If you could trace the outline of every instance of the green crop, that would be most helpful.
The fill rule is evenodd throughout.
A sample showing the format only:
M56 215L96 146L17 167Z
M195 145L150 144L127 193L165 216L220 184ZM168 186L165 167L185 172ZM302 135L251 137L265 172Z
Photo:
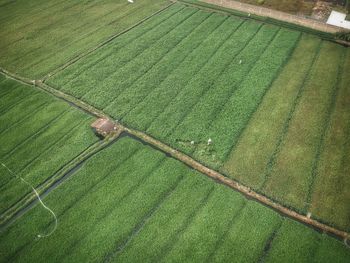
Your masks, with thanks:
M278 258L296 258L300 261L308 261L311 254L316 255L320 262L326 262L333 252L324 248L320 251L316 249L327 244L337 252L336 257L339 262L345 262L350 252L342 243L291 220L282 218L278 213L256 202L247 200L242 195L223 185L216 183L203 175L191 170L183 164L150 147L127 137L122 137L118 141L89 159L63 183L44 198L44 202L55 212L58 218L58 228L48 237L40 239L35 237L39 234L49 232L53 226L52 218L39 204L2 231L0 238L1 248L1 262L26 262L30 261L45 262L49 259L53 262L102 261L123 262L187 261L192 262L215 261L233 261L246 262L257 261L263 258L268 261Z

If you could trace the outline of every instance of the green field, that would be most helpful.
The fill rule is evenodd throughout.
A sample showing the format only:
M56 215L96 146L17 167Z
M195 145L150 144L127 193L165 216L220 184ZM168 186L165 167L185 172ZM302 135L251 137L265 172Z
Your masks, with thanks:
M347 262L350 252L342 243L326 235L321 234L301 224L281 216L272 210L253 201L246 200L243 196L222 185L215 183L210 179L190 169L181 163L148 146L127 137L123 137L106 149L90 159L64 183L51 192L44 200L58 215L58 228L49 238L37 239L36 235L48 233L53 227L51 214L38 205L1 233L1 262L90 262L94 261L121 262L204 262L255 262L262 260L269 262L284 261L293 258L300 262Z
M304 214L311 212L313 217L348 231L350 227L349 186L347 159L350 109L348 104L350 81L350 51L345 47L323 40L318 37L276 26L202 10L177 3L123 35L49 79L48 83L59 90L72 95L100 109L127 126L141 130L192 156L199 161L223 172L228 176L275 200ZM330 176L329 170L337 167ZM206 145L210 137L212 144Z
M67 163L96 142L97 138L89 128L89 124L93 121L92 117L45 93L31 87L6 78L0 74L0 152L0 161L3 163L19 177L23 178L35 187L41 185ZM31 187L8 172L4 167L0 165L0 214L2 214L27 194L32 192Z
M0 47L0 67L34 79L42 77L66 62L100 43L115 34L119 33L169 4L166 0L150 0L136 1L133 5L124 0L72 0L68 1L42 0L31 1L23 0L16 1L0 0L0 34L1 38Z
M349 240L340 240L344 233L332 235L299 218L304 224L284 215L296 212L341 231L350 232L350 49L321 38L324 34L301 29L262 18L258 21L244 14L196 6L196 1L183 2L160 0L134 0L133 4L125 0L45 0L27 1L0 0L0 103L0 262L215 262L350 262ZM154 137L158 142L127 129L115 131L105 139L96 136L89 125L104 114L123 125ZM276 208L280 213L230 188L227 178L215 181L195 169L216 178L220 176L177 153L176 149L240 184L231 186L259 200L250 189L262 195L262 202ZM289 9L305 10L303 6L290 6L291 1L274 1L265 1ZM40 205L31 186L36 188L45 203ZM54 218L45 205L57 215L57 226Z

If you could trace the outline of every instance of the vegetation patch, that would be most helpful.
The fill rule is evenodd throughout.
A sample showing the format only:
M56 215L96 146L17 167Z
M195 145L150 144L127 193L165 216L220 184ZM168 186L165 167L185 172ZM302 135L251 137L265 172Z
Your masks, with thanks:
M74 158L95 142L98 141L89 127L89 123L93 121L92 117L70 106L66 103L58 100L45 93L26 85L22 84L10 79L5 79L0 82L0 93L7 93L0 98L1 102L0 127L0 161L4 164L19 177L23 178L35 187L38 187L51 177L57 171L69 161ZM0 171L1 176L0 185L1 192L0 213L2 214L28 193L32 192L31 188L9 172L5 167L1 166Z
M112 145L91 158L82 167L63 184L54 190L45 198L45 202L55 211L58 217L58 226L54 233L46 238L37 239L37 234L49 232L52 227L52 216L39 206L35 207L3 231L0 237L2 255L1 262L39 261L44 263L49 257L52 261L63 262L91 261L130 262L179 261L191 258L192 262L235 260L242 262L258 261L263 254L269 263L277 256L286 256L285 252L288 248L288 256L307 261L312 254L322 262L328 262L335 251L321 248L327 245L337 250L336 258L338 262L346 262L350 252L342 242L317 232L298 223L281 217L278 213L253 201L246 200L242 195L222 185L215 183L210 179L190 169L182 163L167 157L162 153L124 136ZM265 250L267 242L271 243L271 249ZM274 232L276 238L270 238Z
M101 1L79 0L67 1L41 0L30 3L25 0L19 0L10 5L2 6L0 10L1 33L2 39L0 46L0 66L8 70L33 79L37 79L42 77L71 59L88 50L115 34L119 33L135 24L142 19L150 15L169 4L169 2L161 0L154 0L136 1L132 4L125 0L105 0Z
M96 52L80 60L48 80L48 84L79 98L105 112L126 126L143 131L211 167L223 171L229 176L289 207L306 214L310 208L319 156L322 154L326 128L331 118L340 83L346 74L340 58L346 54L346 48L307 34L272 25L203 10L176 3L159 14L112 41ZM211 145L205 144L210 139Z

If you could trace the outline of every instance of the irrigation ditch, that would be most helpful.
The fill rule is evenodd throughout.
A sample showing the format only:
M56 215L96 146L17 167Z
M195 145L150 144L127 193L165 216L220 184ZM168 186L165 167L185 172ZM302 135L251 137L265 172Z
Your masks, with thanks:
M115 133L111 136L104 139L105 140L100 140L94 143L89 147L59 169L50 177L38 186L36 188L37 192L39 193L40 197L44 198L47 195L53 190L61 184L82 167L84 163L99 152L113 144L118 138L122 131L120 130ZM32 190L23 197L11 207L4 212L4 213L0 215L0 230L5 228L8 226L27 211L39 202L38 201L37 197Z
M212 179L216 182L227 186L243 194L246 198L254 200L274 210L283 216L290 218L310 227L320 232L324 232L342 241L347 244L350 234L347 232L321 222L313 218L308 214L304 215L282 205L260 193L254 191L250 188L234 180L229 178L225 175L206 166L200 162L185 154L160 141L143 132L125 126L117 121L114 121L112 117L84 102L70 95L66 94L51 87L41 80L31 80L12 73L0 67L0 71L7 77L35 87L47 93L65 101L71 105L93 116L101 118L107 118L113 121L118 128L117 135L109 140L105 146L109 145L121 136L128 135L135 139L137 139L143 143L149 145L153 148L161 151L168 156L180 161L192 169L196 170ZM14 209L10 216L12 222L30 208L28 205L32 203L34 194L32 194L32 201L20 206L20 209ZM75 172L74 167L78 166L79 162L72 161L75 165L66 171L60 178L69 178L65 174L69 175ZM50 184L53 188L47 187L45 192L43 188L39 188L44 196L54 189L54 182ZM0 225L2 229L2 222L3 215L0 218ZM91 156L86 156L85 161ZM85 162L82 159L80 163ZM99 148L101 151L104 147ZM60 184L58 182L55 187ZM10 223L8 222L6 226Z

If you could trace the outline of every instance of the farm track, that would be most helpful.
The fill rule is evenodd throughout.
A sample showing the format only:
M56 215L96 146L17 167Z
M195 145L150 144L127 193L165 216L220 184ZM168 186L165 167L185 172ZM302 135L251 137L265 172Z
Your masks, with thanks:
M248 197L256 200L264 205L268 206L286 216L325 232L336 236L341 239L346 240L349 238L349 233L335 228L301 214L279 204L265 196L251 190L250 188L240 184L232 179L230 179L224 175L207 167L188 156L161 142L142 132L131 129L116 123L119 129L132 135L142 140L167 153L171 156L192 168L204 174L218 182L222 183L235 190L240 192ZM89 105L71 96L58 91L39 81L37 81L35 87L39 88L53 95L63 99L96 117L106 117L111 119L109 116ZM23 82L32 86L32 81L21 77L17 78L17 76L6 71L1 71L9 77Z

